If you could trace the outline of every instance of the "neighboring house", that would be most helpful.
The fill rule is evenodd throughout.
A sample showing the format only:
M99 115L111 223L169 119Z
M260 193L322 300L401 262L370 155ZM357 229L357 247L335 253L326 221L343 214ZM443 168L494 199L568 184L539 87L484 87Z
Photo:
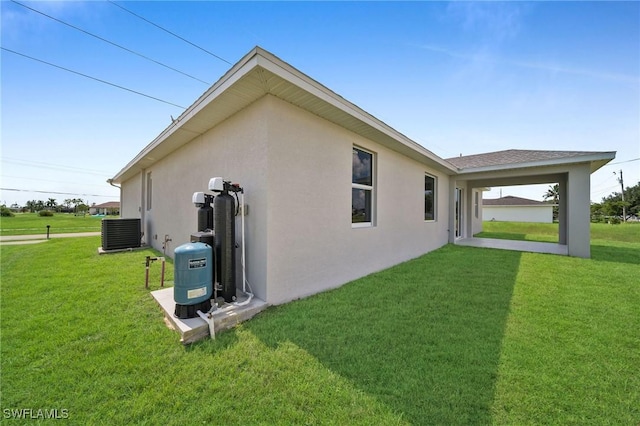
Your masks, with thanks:
M99 214L102 215L120 215L120 202L115 201L111 201L97 205L92 205L89 209L90 214L93 215Z
M191 201L193 192L206 190L210 178L220 176L242 185L248 207L246 234L247 277L255 296L273 305L317 293L421 255L482 230L482 191L486 186L527 183L559 183L564 204L560 204L560 242L567 245L569 255L589 257L589 174L615 157L615 152L512 151L444 160L265 50L255 47L138 154L111 181L121 185L122 218L141 218L146 243L161 251L165 238L173 240L167 254L188 240L197 227L197 211Z
M549 223L553 223L553 208L558 205L529 199L512 196L506 196L496 199L483 199L482 215L484 221L528 222Z

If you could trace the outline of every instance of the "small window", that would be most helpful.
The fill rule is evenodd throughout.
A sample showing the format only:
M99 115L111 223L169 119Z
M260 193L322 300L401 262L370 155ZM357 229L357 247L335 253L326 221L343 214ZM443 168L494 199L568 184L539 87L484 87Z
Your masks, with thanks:
M152 206L152 176L151 172L147 172L147 183L146 188L147 192L146 203L146 211L151 210Z
M425 205L424 206L424 221L436 221L436 214L435 216L436 209L436 178L429 175L425 175L424 196Z
M374 161L373 154L354 147L352 158L352 224L354 227L365 226L371 226L373 222L374 189L373 166Z

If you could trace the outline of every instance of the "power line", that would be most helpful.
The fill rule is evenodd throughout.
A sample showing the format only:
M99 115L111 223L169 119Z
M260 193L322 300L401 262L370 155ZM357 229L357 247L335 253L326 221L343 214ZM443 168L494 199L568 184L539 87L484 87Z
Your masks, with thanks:
M87 169L76 167L56 164L41 162L3 157L2 162L10 163L30 167L35 167L44 168L76 173L91 174L99 176L104 176L110 174L109 172L105 172L97 171L94 169Z
M53 181L49 179L32 178L26 177L15 176L5 175L0 176L3 178L17 179L24 180L39 181L43 181L51 183L65 184L70 185L76 185L78 182ZM93 184L83 183L83 186L92 186L104 188L107 184Z
M38 193L48 194L65 195L73 195L86 196L97 197L112 198L116 196L112 195L106 195L90 194L80 193L58 192L54 191L32 190L28 189L6 188L0 188L0 190L5 191L23 192Z
M139 15L116 3L110 0L106 0L110 3L138 18L160 29L181 40L191 45L212 56L230 65L234 65L225 59L194 43L182 37L159 25Z
M142 96L167 104L183 109L186 109L186 107L140 92L132 89L91 76L52 63L36 58L27 55L4 47L0 47L3 50L32 60L38 62L78 75L82 76L89 79L96 81Z
M68 23L45 13L13 0L10 0L14 3L27 9L60 23L97 39L114 46L152 62L178 73L198 81L207 85L210 85L210 83L184 72L158 61L111 41Z
M640 159L640 157L636 158L633 159L629 160L628 160L612 163L607 164L604 166L609 166L626 163L630 162L639 161Z

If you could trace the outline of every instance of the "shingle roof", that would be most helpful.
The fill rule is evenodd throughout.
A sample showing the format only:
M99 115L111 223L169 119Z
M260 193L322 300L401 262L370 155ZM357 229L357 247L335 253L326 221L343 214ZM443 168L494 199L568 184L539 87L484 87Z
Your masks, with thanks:
M549 151L527 150L520 150L513 149L501 151L457 157L445 159L459 169L477 168L494 166L520 164L553 160L571 159L575 159L582 156L590 156L597 153L582 151Z
M120 202L116 201L109 201L111 202L107 202L97 205L91 206L91 208L120 208Z
M544 202L523 198L512 196L506 196L501 198L493 199L483 199L483 206L518 206L547 205L551 206L553 205Z

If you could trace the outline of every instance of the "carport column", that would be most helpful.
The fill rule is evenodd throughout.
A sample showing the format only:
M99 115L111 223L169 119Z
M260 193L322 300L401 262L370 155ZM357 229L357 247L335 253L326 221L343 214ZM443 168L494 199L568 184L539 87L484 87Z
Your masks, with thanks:
M558 194L559 201L558 210L559 232L559 244L567 245L567 207L568 203L567 192L567 176L566 173L563 177L563 179L558 182L559 189Z
M568 175L567 190L567 228L568 254L571 256L590 258L590 164L580 164L571 168Z

